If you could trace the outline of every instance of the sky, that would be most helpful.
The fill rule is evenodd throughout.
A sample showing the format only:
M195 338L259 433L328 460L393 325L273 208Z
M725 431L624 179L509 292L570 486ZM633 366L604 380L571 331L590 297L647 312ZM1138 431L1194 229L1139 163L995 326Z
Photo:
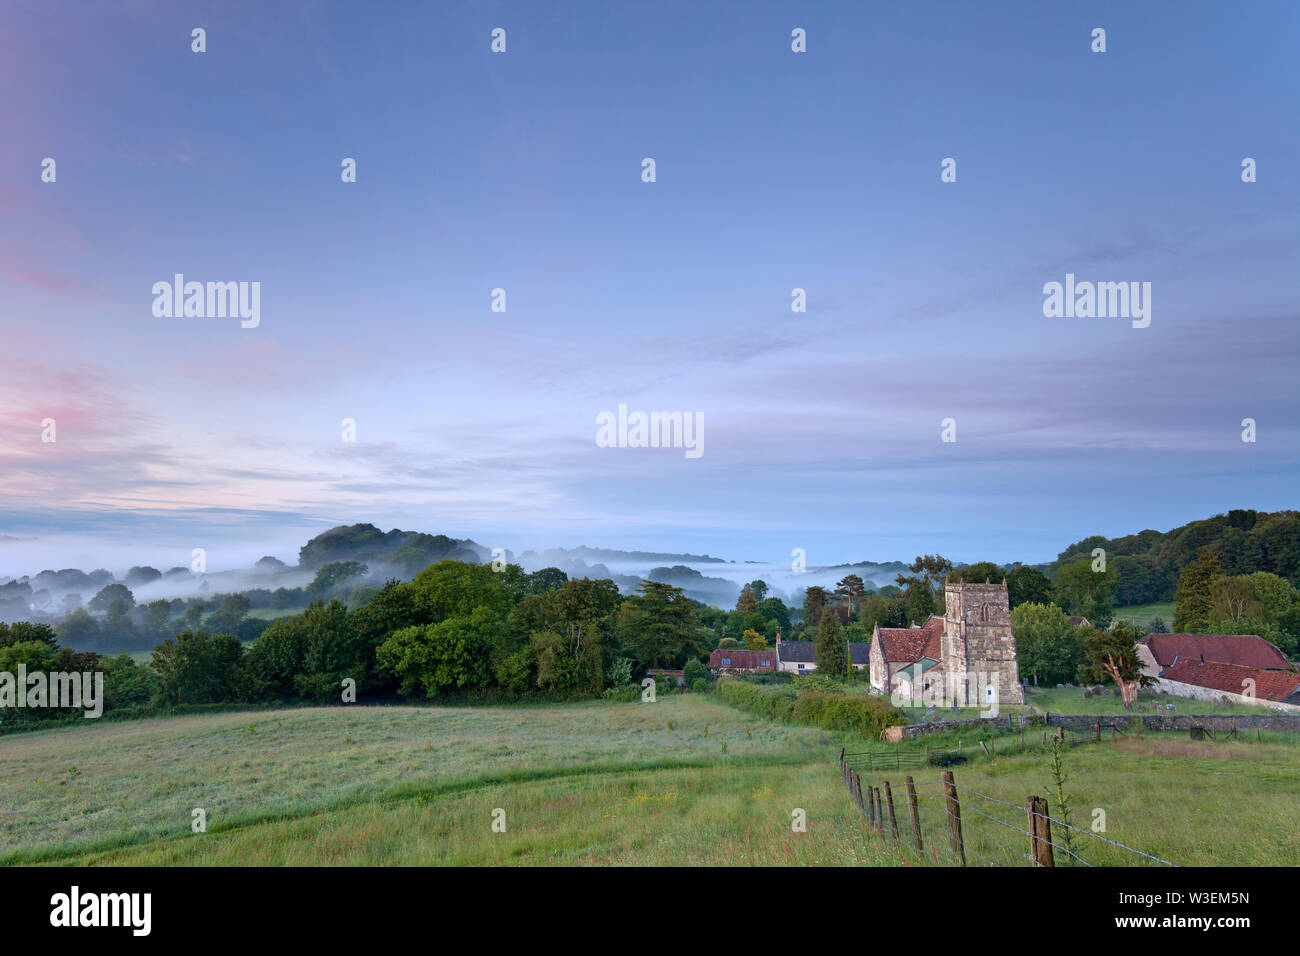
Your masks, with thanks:
M389 2L385 3L7 3L0 20L0 576L70 566L188 565L192 547L205 547L212 571L245 566L264 553L290 560L312 534L352 521L473 538L487 547L593 546L706 553L731 560L885 561L938 552L956 561L1045 562L1079 538L1166 529L1233 508L1294 509L1300 469L1300 204L1295 170L1300 162L1300 7L1293 3L1219 4ZM1151 319L1045 317L1044 283L1081 280L1151 283ZM682 412L703 423L703 450L599 446L596 417L619 408ZM261 319L154 316L154 282L258 281ZM1243 158L1256 160L1257 182L1242 182ZM940 181L943 159L956 160L956 182ZM206 30L206 52L191 51L193 28ZM356 182L341 181L343 158L356 160ZM806 30L806 53L791 50L793 29ZM791 311L794 288L806 290L806 312ZM506 52L491 51L493 29L505 29ZM44 158L56 160L56 181L42 182Z

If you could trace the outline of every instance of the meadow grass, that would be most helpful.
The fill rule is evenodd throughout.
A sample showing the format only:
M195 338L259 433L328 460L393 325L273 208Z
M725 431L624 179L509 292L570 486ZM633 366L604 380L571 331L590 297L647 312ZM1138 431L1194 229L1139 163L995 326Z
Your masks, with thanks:
M829 732L768 723L700 696L679 694L651 704L616 704L600 701L555 705L472 708L398 707L339 707L197 715L166 719L82 724L0 738L0 756L6 771L0 786L0 860L11 862L62 855L72 849L125 844L189 833L192 809L204 808L210 826L222 820L255 820L279 814L295 815L379 798L399 788L536 771L572 771L595 765L629 768L695 761L742 762L749 758L826 759L834 750Z
M1102 695L1085 698L1083 688L1031 688L1026 701L1031 709L1039 713L1048 712L1057 714L1139 715L1146 713L1169 715L1185 714L1256 714L1277 712L1265 704L1252 706L1239 703L1223 703L1155 693L1140 689L1137 701L1146 710L1126 710L1120 697L1112 693L1113 685L1107 684ZM1151 711L1148 706L1154 702L1162 705L1158 711ZM1175 710L1169 712L1164 705L1174 705Z
M1175 611L1175 603L1171 602L1159 602L1116 608L1113 613L1114 618L1118 620L1130 621L1142 625L1148 624L1154 617L1158 616L1165 622L1166 626L1172 627Z
M584 703L486 708L355 707L208 715L59 729L0 739L0 755L9 771L0 785L4 862L101 865L927 865L951 863L938 766L863 774L863 784L892 784L902 841L872 833L840 780L834 757L842 745L851 750L889 748L814 729L773 725L701 695L680 694L649 704ZM1063 753L1074 824L1089 830L1095 809L1105 810L1107 838L1183 865L1294 865L1300 858L1298 769L1300 748L1294 735L1274 733L1232 741L1192 741L1181 735L1132 733L1069 748ZM969 760L952 768L967 807L963 813L968 865L1026 863L1025 799L1031 793L1055 800L1048 755L1035 731L996 734L993 759L985 758L972 733L952 731L899 746L916 750L961 746ZM1152 865L1149 861L1078 833L1075 852L1096 865ZM924 852L913 850L903 795L908 772L919 786ZM207 809L207 833L191 833L190 810ZM795 809L806 814L806 833L790 828ZM496 808L505 810L505 833L491 829Z

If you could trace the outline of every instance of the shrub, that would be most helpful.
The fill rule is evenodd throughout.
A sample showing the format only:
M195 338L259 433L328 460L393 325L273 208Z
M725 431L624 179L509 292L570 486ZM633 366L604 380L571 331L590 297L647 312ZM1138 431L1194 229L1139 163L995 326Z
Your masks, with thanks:
M635 684L627 684L620 686L612 687L604 691L603 695L604 699L617 702L635 702L639 700L641 691L640 687Z
M693 691L697 693L704 693L708 692L710 686L709 681L703 678L698 678L693 681L692 686Z
M793 683L798 690L805 690L836 691L842 688L843 681L831 677L816 671L795 675Z
M684 669L684 677L687 682L693 686L702 678L707 684L710 674L708 666L696 658L692 658L686 662Z

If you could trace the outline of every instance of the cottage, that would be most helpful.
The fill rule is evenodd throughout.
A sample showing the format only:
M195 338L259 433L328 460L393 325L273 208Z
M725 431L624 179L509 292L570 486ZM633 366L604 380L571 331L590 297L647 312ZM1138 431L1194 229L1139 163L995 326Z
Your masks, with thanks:
M782 639L778 630L776 641L779 670L792 673L808 673L817 670L816 655L816 643L812 641L786 641ZM855 669L861 670L868 666L870 644L863 642L846 642L851 666Z
M776 673L776 653L773 649L759 650L750 650L738 648L725 649L719 648L711 652L709 664L711 670L720 675L740 673Z

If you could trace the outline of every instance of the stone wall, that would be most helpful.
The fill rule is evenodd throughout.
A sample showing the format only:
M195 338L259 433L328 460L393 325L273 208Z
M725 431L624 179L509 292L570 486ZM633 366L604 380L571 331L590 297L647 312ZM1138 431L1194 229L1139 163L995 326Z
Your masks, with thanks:
M1029 715L1005 714L997 717L942 720L886 728L881 739L890 742L902 742L942 731L994 727L1013 730L1044 725L1064 728L1082 734L1094 731L1099 722L1103 729L1113 728L1126 732L1142 729L1154 731L1180 731L1196 726L1217 732L1235 728L1239 731L1272 730L1300 732L1300 714L1201 714L1167 715L1124 714L1100 715L1068 715L1050 713Z
M1046 717L1047 726L1057 726L1083 733L1094 729L1099 722L1103 728L1115 727L1120 730L1146 729L1156 731L1186 730L1196 725L1214 731L1240 730L1267 730L1300 731L1300 714L1251 714L1121 715L1067 715L1048 713Z
M997 717L979 718L966 718L930 721L925 723L890 727L883 732L882 739L891 742L901 742L930 734L949 730L972 729L983 727L994 727L1015 730L1043 724L1042 715L1003 714Z

